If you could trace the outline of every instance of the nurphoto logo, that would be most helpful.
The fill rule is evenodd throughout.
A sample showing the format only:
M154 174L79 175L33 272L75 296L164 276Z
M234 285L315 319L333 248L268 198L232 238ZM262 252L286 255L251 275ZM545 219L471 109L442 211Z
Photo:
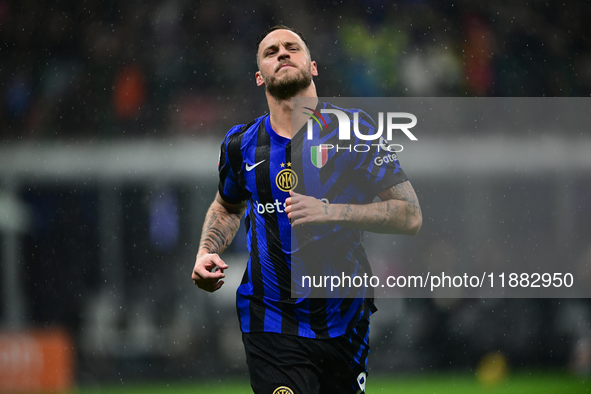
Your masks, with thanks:
M339 125L339 140L347 141L351 139L351 135L350 126L351 122L347 114L341 110L333 109L321 109L321 113L306 107L305 108L314 112L317 116L308 113L304 113L311 116L307 124L307 136L308 140L313 139L313 119L319 124L322 130L323 125L328 128L327 124L322 114L327 113L336 115ZM417 117L411 113L401 112L388 112L386 116L387 121L386 128L386 140L392 140L393 130L401 130L411 141L417 141L417 138L411 133L409 129L417 125ZM376 140L382 137L384 129L384 112L378 112L378 128L375 134L371 135L364 135L359 130L359 112L354 112L353 127L355 135L359 139L367 141ZM393 123L393 119L409 119L411 123ZM321 123L318 118L323 121Z
M334 148L338 151L345 150L359 152L369 152L372 146L376 146L379 153L380 148L394 153L375 165L381 165L384 163L396 158L396 153L403 151L403 146L399 144L390 144L387 142L393 139L393 131L398 130L402 131L411 141L418 141L416 137L409 129L413 128L417 123L417 117L411 113L403 112L386 112L386 125L384 129L384 112L378 112L378 127L374 134L362 134L359 129L359 112L353 112L353 122L345 112L337 109L321 109L320 112L308 107L303 107L311 112L304 112L304 114L311 116L307 123L307 139L312 141L313 135L314 123L318 124L321 131L325 129L328 130L328 126L326 121L322 114L332 114L336 116L338 123L339 141L351 141L351 123L353 123L353 130L355 136L362 141L373 141L377 140L377 143L368 144L364 143L351 145L337 144L338 145L326 144L311 147L311 160L314 166L320 168L324 166L328 159L328 151ZM394 123L394 119L406 119L410 121L406 123Z

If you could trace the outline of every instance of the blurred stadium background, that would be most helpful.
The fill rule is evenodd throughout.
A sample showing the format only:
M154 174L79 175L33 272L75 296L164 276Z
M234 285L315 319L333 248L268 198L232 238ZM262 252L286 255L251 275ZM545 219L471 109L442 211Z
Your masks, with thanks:
M68 1L0 0L0 329L0 379L15 379L23 368L43 369L36 357L43 335L53 333L52 340L72 350L72 359L63 361L72 378L60 384L80 387L160 382L209 382L246 379L244 358L234 306L234 289L243 272L245 247L239 238L225 254L233 275L220 292L212 295L197 291L190 279L203 216L216 191L218 146L225 132L235 123L243 123L267 111L263 93L254 83L256 37L268 26L283 23L297 28L307 36L320 73L316 81L320 96L588 97L591 93L591 3L584 1L458 1L446 4L428 0L387 1L383 0L270 2L192 1L184 0ZM461 374L504 377L505 369L587 377L591 370L591 304L585 299L381 299L373 326L370 372L404 381L405 374ZM417 261L430 255L451 261L469 253L487 262L533 258L578 260L585 268L591 261L591 172L588 165L570 173L531 177L516 174L485 184L492 198L511 195L495 208L512 218L503 235L511 241L494 243L475 251L455 248L456 238L471 233L473 222L454 213L475 210L464 179L407 168L425 211L425 226L417 239L397 241L401 260ZM589 143L588 135L566 131L552 136L565 144ZM539 138L535 133L521 136L524 140ZM577 380L580 390L587 380Z

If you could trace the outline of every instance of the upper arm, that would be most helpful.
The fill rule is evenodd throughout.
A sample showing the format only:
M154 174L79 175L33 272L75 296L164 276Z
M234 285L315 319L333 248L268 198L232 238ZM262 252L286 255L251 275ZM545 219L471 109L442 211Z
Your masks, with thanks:
M250 196L245 186L245 181L240 171L243 160L242 152L241 148L243 135L242 131L245 126L235 126L226 136L220 147L220 154L218 166L219 176L218 192L223 199L216 197L219 203L225 202L227 204L230 210L234 204L240 204Z
M235 214L239 216L243 216L242 215L246 209L246 201L244 201L237 203L230 203L226 201L223 199L218 191L216 194L215 201L228 211L230 213Z
M378 195L383 201L396 200L401 201L405 203L404 216L406 231L403 233L410 235L416 235L422 226L422 215L417 196L409 180L407 180L382 191Z
M417 214L421 213L420 207L417 196L414 189L409 180L402 182L395 185L378 193L378 197L383 201L390 200L400 200L405 202L409 204L414 210Z

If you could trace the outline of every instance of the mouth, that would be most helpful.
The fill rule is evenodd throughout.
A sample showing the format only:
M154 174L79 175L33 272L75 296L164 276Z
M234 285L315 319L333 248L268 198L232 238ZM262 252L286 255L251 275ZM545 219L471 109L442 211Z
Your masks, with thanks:
M295 65L290 63L284 63L280 65L277 69L277 71L278 71L286 67L295 67Z

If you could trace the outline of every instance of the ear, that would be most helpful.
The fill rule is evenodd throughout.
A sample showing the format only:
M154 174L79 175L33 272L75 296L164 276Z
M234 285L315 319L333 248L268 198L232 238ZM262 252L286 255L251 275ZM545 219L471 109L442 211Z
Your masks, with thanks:
M314 76L318 76L317 63L314 61L312 61L311 64L311 75Z
M255 78L257 86L263 86L264 84L264 80L262 75L260 71L257 71L255 74Z

